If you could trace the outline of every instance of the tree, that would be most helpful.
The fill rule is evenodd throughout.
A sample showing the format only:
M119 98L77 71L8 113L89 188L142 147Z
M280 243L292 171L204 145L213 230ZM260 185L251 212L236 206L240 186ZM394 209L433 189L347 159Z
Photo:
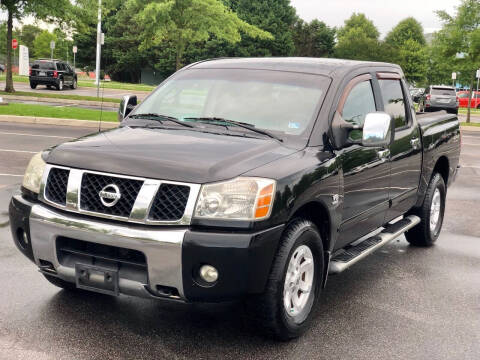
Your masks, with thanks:
M399 22L387 35L385 39L385 42L390 45L396 47L400 47L404 45L406 41L411 39L415 41L422 46L426 44L423 27L415 18L409 17Z
M360 60L368 60L385 61L387 56L385 50L386 49L379 40L379 32L371 20L367 19L364 14L358 14L354 13L349 19L345 20L345 25L337 31L337 44L335 50L335 56L340 58Z
M427 51L423 28L419 22L413 18L409 17L399 22L387 35L385 39L385 45L391 48L390 57L389 61L399 64L403 69L406 79L412 83L422 83L425 79L427 71Z
M5 92L14 92L12 72L12 49L11 45L12 41L13 21L15 18L19 22L24 16L31 15L38 19L42 19L47 21L51 21L61 19L70 19L71 9L73 6L69 0L2 0L0 3L0 8L7 11L7 37L6 42L7 64L7 74Z
M471 94L475 78L475 74L480 60L480 2L477 0L462 0L454 17L443 11L437 12L444 25L437 35L439 46L440 54L454 65L460 76L460 80L470 84L470 89L469 104L467 112L467 122L470 122L470 104ZM462 54L462 56L456 56L456 54Z
M35 58L50 58L51 56L50 41L56 41L56 36L47 30L42 30L38 35L34 41L33 46L33 54Z
M366 38L378 40L380 33L371 20L368 19L364 14L360 13L353 13L349 19L345 20L343 27L339 29L337 34L339 40L343 37L348 35L348 32L352 29L357 29L361 30L364 34Z
M22 27L19 31L19 39L21 44L27 46L32 52L33 47L33 43L37 35L42 31L38 26L29 24L27 24L22 26Z
M293 35L295 47L295 56L320 57L327 57L332 55L333 53L335 42L335 29L329 27L323 22L315 19L308 23L299 18L294 25L293 30Z
M176 70L181 68L186 47L191 44L207 41L213 35L219 39L231 43L238 43L241 39L241 33L246 34L254 38L267 39L274 39L271 34L242 20L219 0L157 0L153 1L141 0L136 0L142 9L135 17L137 24L145 27L141 37L142 42L139 49L146 49L160 45L164 41L169 41L174 45L176 54Z

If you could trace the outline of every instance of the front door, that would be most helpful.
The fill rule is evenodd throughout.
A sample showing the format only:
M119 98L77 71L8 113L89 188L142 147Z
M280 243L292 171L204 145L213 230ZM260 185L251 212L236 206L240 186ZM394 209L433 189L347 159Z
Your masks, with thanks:
M388 208L390 176L389 150L381 147L366 147L356 144L347 146L338 153L342 162L344 196L343 201L343 218L338 239L335 248L340 248L384 224L385 214ZM346 88L346 94L341 98L345 99L343 105L341 100L337 111L345 121L358 125L363 125L366 115L377 111L378 107L374 96L372 79L370 75L363 75L352 80ZM362 130L352 130L349 138L356 139L362 139Z
M379 73L377 77L382 96L384 111L393 117L395 124L395 133L394 140L390 147L391 165L391 180L389 192L390 193L391 207L387 214L386 222L406 213L415 203L417 198L417 191L419 184L421 173L422 156L421 135L413 117L413 107L409 100L407 90L399 75L391 73Z

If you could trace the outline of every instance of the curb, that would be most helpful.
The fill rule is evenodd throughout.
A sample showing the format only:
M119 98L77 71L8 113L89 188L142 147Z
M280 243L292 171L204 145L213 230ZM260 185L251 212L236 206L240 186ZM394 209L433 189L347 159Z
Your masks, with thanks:
M99 128L100 123L99 121L83 120L70 119L54 118L38 117L22 116L4 115L0 115L0 122L10 122L15 123L36 124L51 125L66 126L81 127L94 128ZM115 128L119 126L119 122L111 122L101 121L101 129L108 129Z
M115 108L115 109L119 107L119 103L107 102L96 101L84 100L64 99L58 98L36 97L30 96L6 95L0 95L3 99L31 101L51 103L58 103L76 105L82 105L101 106L105 108Z

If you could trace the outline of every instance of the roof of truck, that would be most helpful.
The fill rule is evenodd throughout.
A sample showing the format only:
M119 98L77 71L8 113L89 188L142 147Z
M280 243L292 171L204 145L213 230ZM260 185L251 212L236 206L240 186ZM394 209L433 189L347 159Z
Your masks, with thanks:
M330 75L336 72L347 72L362 67L390 67L401 70L398 65L387 63L349 60L326 58L290 57L263 57L261 58L221 58L202 61L193 64L188 68L200 68L249 69L272 70L298 72L322 75Z

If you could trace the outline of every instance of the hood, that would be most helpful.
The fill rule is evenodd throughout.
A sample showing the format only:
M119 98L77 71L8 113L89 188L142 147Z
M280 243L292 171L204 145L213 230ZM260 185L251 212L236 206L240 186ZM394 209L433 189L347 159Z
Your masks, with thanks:
M206 183L233 178L253 169L298 151L288 148L273 139L232 136L179 129L140 128L123 127L90 135L54 147L48 155L47 163L83 169L149 178L194 183Z

